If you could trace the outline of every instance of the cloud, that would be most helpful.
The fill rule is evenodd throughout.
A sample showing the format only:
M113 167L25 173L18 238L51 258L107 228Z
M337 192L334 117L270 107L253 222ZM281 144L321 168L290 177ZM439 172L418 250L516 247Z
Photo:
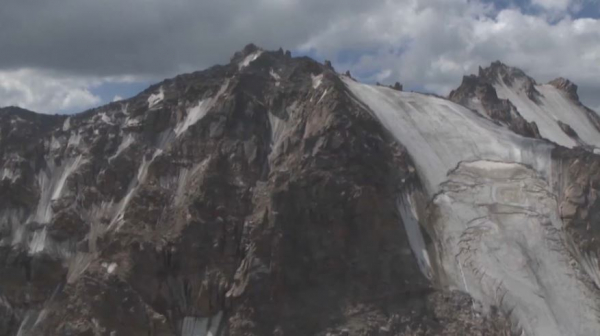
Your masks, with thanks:
M21 82L20 95L13 95L12 101L18 100L32 108L37 107L44 111L60 111L97 104L93 89L98 81L109 84L124 76L156 80L226 62L233 53L251 41L270 50L281 47L332 60L339 71L349 69L362 80L388 82L401 81L409 88L444 94L459 85L462 75L477 72L477 67L498 59L521 68L542 82L562 75L579 84L582 98L592 106L600 106L600 81L600 22L599 18L573 19L573 8L589 7L590 0L520 0L522 7L511 5L498 7L490 0L252 0L245 1L229 0L112 0L94 1L64 0L57 2L38 0L4 0L0 14L0 72L12 80L13 91ZM48 85L18 75L24 69L39 69L32 77L46 78ZM24 92L40 92L34 98ZM531 6L544 10L530 11ZM55 97L73 97L68 100Z
M100 98L90 92L89 88L97 84L97 80L81 79L77 79L70 77L65 77L52 73L30 69L22 69L11 71L0 71L0 104L3 106L9 106L13 105L45 113L53 113L59 111L63 111L67 112L81 110L100 103Z
M546 9L555 10L559 10L563 11L568 9L569 7L574 1L570 0L532 0L532 3L536 5L540 6Z
M581 98L591 106L600 106L600 80L600 20L588 18L574 19L567 15L557 21L551 21L546 16L526 14L519 8L497 10L492 6L471 1L417 0L400 2L391 2L338 24L334 24L325 32L313 38L302 47L316 51L324 57L343 54L345 39L352 39L355 45L366 45L363 56L354 61L340 64L343 69L349 69L364 80L393 82L397 80L403 82L410 88L443 94L458 86L463 75L477 72L478 66L501 60L508 64L519 67L539 81L544 82L560 76L568 77L579 85ZM355 25L351 22L364 22Z

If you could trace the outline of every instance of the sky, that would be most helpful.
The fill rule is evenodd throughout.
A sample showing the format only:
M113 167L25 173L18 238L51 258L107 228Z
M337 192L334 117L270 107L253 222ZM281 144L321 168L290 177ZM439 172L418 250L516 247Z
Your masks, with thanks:
M0 0L0 106L14 105L44 113L75 113L116 100L133 96L151 84L179 74L203 69L215 64L227 63L233 53L251 42L267 49L287 48L297 55L307 55L319 60L330 59L338 72L348 70L362 82L401 83L408 89L445 95L460 85L462 77L496 60L518 67L540 82L563 76L578 84L581 99L588 106L600 112L600 0L243 0L60 0Z

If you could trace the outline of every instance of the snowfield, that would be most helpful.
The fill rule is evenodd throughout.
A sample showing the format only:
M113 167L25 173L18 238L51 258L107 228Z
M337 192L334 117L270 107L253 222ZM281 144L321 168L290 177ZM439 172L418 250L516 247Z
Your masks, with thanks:
M582 141L586 144L595 147L600 147L600 133L593 125L588 118L583 108L575 104L567 97L565 93L551 85L536 85L535 88L540 94L537 98L537 103L529 98L521 87L523 83L517 80L510 85L506 84L499 76L498 83L494 85L499 98L504 99L509 99L517 108L520 113L527 121L536 123L542 136L547 139L565 147L571 148L579 144L563 131L559 125L558 121L569 125L577 134Z

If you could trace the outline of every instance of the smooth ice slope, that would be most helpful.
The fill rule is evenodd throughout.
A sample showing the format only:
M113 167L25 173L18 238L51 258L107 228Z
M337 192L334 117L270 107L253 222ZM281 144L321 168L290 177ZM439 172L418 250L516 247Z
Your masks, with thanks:
M382 87L369 86L346 79L346 84L356 98L370 110L402 145L406 147L415 163L427 193L434 203L428 209L430 218L417 218L415 206L406 195L400 196L399 209L414 252L422 269L429 272L427 264L431 256L436 256L438 268L432 270L436 278L449 286L468 292L485 310L492 305L501 307L512 318L516 331L522 330L525 335L557 336L597 334L600 329L596 291L580 278L586 273L570 258L562 238L562 224L558 216L556 200L552 190L550 150L554 147L545 141L523 138L493 124L469 110L446 100L421 94L401 92ZM419 230L414 230L417 219L434 233L436 254L428 254Z
M429 194L432 195L439 190L439 185L447 179L446 174L462 161L471 161L483 159L524 163L549 176L551 144L521 137L508 130L499 127L464 107L443 99L416 93L402 92L383 87L369 86L346 79L345 82L360 102L368 106L382 123L400 142L411 154Z

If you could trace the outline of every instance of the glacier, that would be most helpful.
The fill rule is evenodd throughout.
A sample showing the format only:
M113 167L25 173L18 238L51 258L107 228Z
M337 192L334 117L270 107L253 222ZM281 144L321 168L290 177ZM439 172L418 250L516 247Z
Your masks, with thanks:
M363 84L344 78L353 98L374 115L397 141L407 149L416 166L427 200L421 204L411 201L411 195L399 195L399 211L414 253L424 274L435 279L440 285L470 293L482 313L499 306L511 319L514 331L527 335L559 336L596 334L600 327L599 304L596 291L584 266L570 254L558 210L556 184L553 180L551 152L555 145L545 140L526 138L515 134L468 109L441 98L417 93L401 92L385 87ZM572 147L576 144L545 114L545 122L540 128L541 133L550 140ZM573 126L584 141L595 144L597 131L576 121ZM564 114L552 111L559 120L575 110L557 106ZM420 230L425 230L435 242L426 247ZM523 115L527 118L542 110L530 108ZM550 92L543 91L547 99L559 99ZM501 95L508 96L507 92L499 91Z

